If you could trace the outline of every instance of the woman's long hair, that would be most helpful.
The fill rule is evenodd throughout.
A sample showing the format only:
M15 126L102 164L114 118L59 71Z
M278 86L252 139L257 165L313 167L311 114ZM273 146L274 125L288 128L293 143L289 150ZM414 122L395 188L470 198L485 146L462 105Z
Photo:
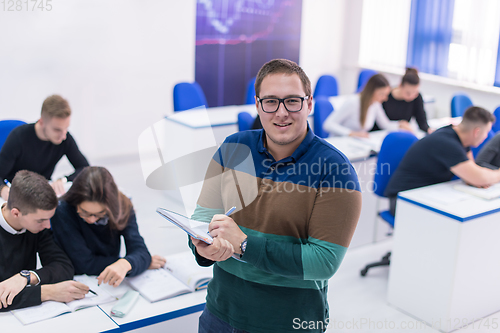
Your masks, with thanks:
M106 168L102 167L85 167L74 180L72 185L68 192L60 199L64 200L74 207L85 201L96 202L103 204L106 208L106 212L109 219L109 224L111 229L123 230L126 226L132 209L132 204L129 198L119 191L115 182L112 176Z
M368 81L363 89L360 94L360 122L362 127L364 126L366 119L368 109L372 102L373 95L376 89L385 87L389 86L389 83L385 77L381 74L374 74Z

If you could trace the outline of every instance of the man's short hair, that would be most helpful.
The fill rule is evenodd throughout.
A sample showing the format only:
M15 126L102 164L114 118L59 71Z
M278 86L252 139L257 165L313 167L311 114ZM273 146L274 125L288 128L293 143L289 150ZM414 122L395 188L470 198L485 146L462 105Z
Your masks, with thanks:
M496 119L494 115L490 112L480 107L474 106L470 106L465 112L462 119L462 124L467 127L471 127L482 126L486 125L491 122L491 123L495 123Z
M9 210L16 208L24 215L35 213L38 209L48 211L57 207L58 203L57 197L53 189L45 178L37 173L25 170L22 170L17 172L12 182L7 203L7 207Z
M285 59L275 59L268 62L262 66L258 73L256 78L255 85L256 96L259 97L261 84L264 78L272 74L289 74L287 75L297 74L302 82L303 88L306 96L311 96L312 91L311 88L311 84L309 79L301 67L293 61Z
M41 111L41 115L51 118L57 117L58 118L66 118L71 115L71 109L67 100L62 97L58 95L51 95L44 100Z

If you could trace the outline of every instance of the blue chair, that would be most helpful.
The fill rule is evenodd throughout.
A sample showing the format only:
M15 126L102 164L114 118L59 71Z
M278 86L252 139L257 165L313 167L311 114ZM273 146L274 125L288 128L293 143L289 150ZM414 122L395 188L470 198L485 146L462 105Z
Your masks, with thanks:
M322 75L318 80L315 87L313 97L316 98L320 96L324 96L328 97L333 96L338 96L338 86L337 81L335 77L330 75Z
M255 104L255 96L256 94L255 89L255 85L256 77L254 77L248 82L247 87L245 100L245 104Z
M472 101L471 100L467 95L462 93L459 93L454 95L451 101L451 116L454 117L462 117L464 113L467 109L468 108L473 105Z
M239 131L251 130L253 123L255 119L247 112L243 112L245 111L238 113L238 127Z
M418 140L416 136L408 132L394 132L387 135L382 144L378 157L374 179L373 192L380 197L385 197L384 193L391 177L399 166L400 162L410 147ZM368 264L360 271L361 276L365 276L370 268L390 264L390 258L391 252L389 252L379 262ZM395 220L394 217L388 210L377 213L379 216L393 228ZM378 209L378 202L377 204L377 211Z
M1 148L5 142L5 141L10 133L14 128L27 123L23 122L25 121L15 120L1 120L0 123L0 150Z
M495 133L499 132L500 130L500 106L498 107L497 107L493 113L496 118L496 122L493 124L492 129Z
M489 140L495 136L495 132L492 130L491 130L486 138L480 145L476 147L472 147L471 150L473 154L473 155L475 159L477 155L482 148Z
M323 124L325 120L333 111L333 107L326 96L319 96L316 100L314 106L313 120L314 132L317 136L321 138L325 138L329 136L329 133L323 129Z
M366 70L361 70L358 79L358 81L356 93L358 93L362 91L367 82L373 75L377 74L377 71L368 69L364 69Z
M179 83L174 86L173 94L174 106L174 112L182 111L195 108L201 106L209 107L204 93L200 85L196 82L191 83L183 82L184 83Z

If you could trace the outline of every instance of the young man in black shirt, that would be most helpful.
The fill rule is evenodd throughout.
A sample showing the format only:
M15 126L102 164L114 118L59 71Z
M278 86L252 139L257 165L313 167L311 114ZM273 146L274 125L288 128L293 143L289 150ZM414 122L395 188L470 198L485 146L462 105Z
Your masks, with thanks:
M391 178L385 191L385 195L390 199L390 212L395 215L396 200L398 192L449 181L456 175L467 183L479 187L487 187L492 184L500 182L500 170L492 170L477 165L474 161L470 147L476 147L484 141L490 131L495 118L491 113L481 107L471 107L465 111L461 124L455 126L449 125L438 130L417 142L409 149Z
M50 219L53 215L58 204L55 192L43 177L33 172L22 170L17 173L13 179L8 202L3 204L0 211L0 312L41 304L41 302L49 300L65 302L83 298L89 290L86 285L72 280L74 271L71 262L64 252L57 246L53 240L50 228ZM37 262L36 256L38 252L43 267L36 270Z
M10 182L18 170L28 170L33 171L43 176L49 181L56 165L65 154L75 169L73 174L51 183L58 196L64 193L64 184L67 180L72 181L79 171L90 164L79 150L75 141L67 130L70 124L71 110L67 101L59 95L51 95L43 102L40 119L34 124L28 124L17 127L10 133L0 151L0 195L4 200L8 199L9 188L4 183L4 179Z

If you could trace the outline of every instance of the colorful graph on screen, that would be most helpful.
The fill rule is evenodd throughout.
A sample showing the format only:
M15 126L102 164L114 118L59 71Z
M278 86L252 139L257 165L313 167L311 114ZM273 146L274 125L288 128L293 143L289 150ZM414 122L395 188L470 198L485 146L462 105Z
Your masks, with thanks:
M210 107L226 105L242 104L245 98L247 82L256 75L259 68L266 62L275 58L285 58L299 62L301 20L302 0L197 0L197 7L195 79L201 86L205 93Z

